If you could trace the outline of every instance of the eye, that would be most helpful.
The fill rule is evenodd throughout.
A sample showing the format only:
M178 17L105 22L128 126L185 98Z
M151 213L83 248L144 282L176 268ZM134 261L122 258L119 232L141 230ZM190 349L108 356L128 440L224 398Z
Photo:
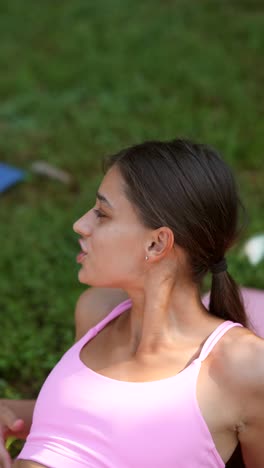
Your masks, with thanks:
M106 217L106 216L103 212L99 210L94 208L93 211L95 214L97 218L99 218Z

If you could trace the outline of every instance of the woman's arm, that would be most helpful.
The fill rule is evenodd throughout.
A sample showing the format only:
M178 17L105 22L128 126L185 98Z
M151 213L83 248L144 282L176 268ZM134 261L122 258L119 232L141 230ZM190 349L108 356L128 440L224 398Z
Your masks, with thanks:
M247 403L244 410L244 420L245 424L241 426L241 430L239 432L239 437L244 461L246 468L264 468L264 340L253 335L247 346L249 347L249 355L246 364L247 374L244 373L244 389L246 393L246 401Z

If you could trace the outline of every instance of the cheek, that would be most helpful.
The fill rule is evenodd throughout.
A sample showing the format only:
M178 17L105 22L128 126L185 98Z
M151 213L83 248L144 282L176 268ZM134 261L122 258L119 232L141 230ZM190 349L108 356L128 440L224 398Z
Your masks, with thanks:
M140 241L136 238L132 236L120 236L114 244L108 245L104 250L104 255L109 261L107 267L108 273L112 268L113 274L117 273L126 274L134 273L138 271L142 265L142 250Z
M103 275L103 267L109 272L110 269L115 270L126 269L127 271L134 270L142 265L144 258L144 250L143 246L145 241L142 232L135 224L127 222L128 223L117 224L101 225L93 234L90 239L91 257L91 261L93 266L102 270Z
M135 245L135 240L131 234L129 226L119 225L114 226L109 224L105 226L100 227L94 234L91 239L91 245L94 250L98 255L98 251L102 251L106 254L111 254L111 252L125 251Z
M137 280L142 272L142 265L144 261L144 256L142 257L142 252L140 247L140 242L135 242L135 239L117 235L114 239L113 235L105 236L101 238L99 236L90 243L91 249L90 253L85 260L79 272L78 278L81 283L86 283L92 286L99 287L125 287L128 282Z

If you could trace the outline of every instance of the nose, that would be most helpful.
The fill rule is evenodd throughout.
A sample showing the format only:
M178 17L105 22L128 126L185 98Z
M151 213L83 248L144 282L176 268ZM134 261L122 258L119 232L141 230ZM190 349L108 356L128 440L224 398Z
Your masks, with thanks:
M89 217L90 210L89 212L85 214L80 218L76 221L74 222L73 227L74 232L81 235L88 236L91 234L91 228L90 215Z

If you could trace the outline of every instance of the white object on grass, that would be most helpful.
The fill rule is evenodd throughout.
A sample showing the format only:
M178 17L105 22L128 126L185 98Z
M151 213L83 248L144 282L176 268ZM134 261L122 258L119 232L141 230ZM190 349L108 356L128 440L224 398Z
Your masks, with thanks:
M250 238L245 244L243 250L247 257L249 261L252 265L257 265L263 258L264 260L264 234L260 234Z
M36 161L31 164L31 170L35 173L46 176L53 179L56 179L63 183L68 184L72 183L72 176L68 173L67 172L56 167L44 161Z

